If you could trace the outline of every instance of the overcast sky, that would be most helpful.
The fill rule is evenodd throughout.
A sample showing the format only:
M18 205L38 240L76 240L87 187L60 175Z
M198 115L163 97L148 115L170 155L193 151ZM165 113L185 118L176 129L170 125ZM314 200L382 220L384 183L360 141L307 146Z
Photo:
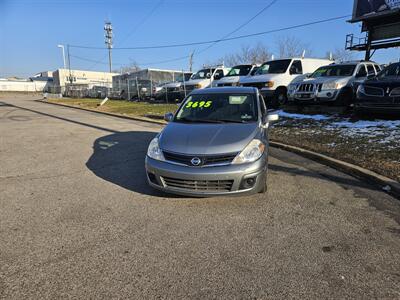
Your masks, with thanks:
M57 48L57 44L69 44L104 47L104 21L109 18L114 28L114 47L129 47L190 42L219 39L253 16L272 0L85 0L0 0L0 77L15 76L27 77L44 70L54 70L63 66L61 49ZM359 25L352 25L343 20L288 31L221 43L194 57L195 69L205 63L235 52L243 45L254 45L260 41L268 46L271 52L277 54L276 41L280 36L296 36L312 47L314 56L324 56L327 51L344 47L346 34L353 33L360 35ZM322 19L352 14L353 0L279 0L272 7L264 12L249 24L237 32L233 36L281 28ZM204 49L205 45L178 48L147 50L115 50L113 54L114 68L118 69L121 65L127 65L132 61L143 64L167 60L188 55L191 51ZM95 50L71 48L71 68L106 71L108 67L107 52L103 50ZM375 61L382 63L399 60L400 49L378 51L374 57ZM188 63L187 59L156 65L151 67L169 69L187 69ZM101 61L95 63L88 60Z

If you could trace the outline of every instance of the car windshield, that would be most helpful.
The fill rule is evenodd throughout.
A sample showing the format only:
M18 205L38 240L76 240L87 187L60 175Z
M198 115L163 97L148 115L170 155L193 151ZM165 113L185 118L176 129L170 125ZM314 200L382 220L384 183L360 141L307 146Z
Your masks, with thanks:
M205 79L210 78L210 77L214 72L215 69L211 68L209 69L204 69L200 70L196 73L192 75L191 79L193 80L200 79ZM206 75L209 74L208 76Z
M356 67L356 65L337 65L333 66L326 66L318 68L310 77L314 78L321 77L345 77L352 76Z
M174 120L176 122L201 123L244 123L258 121L258 113L256 99L253 94L238 94L218 93L216 94L198 94L190 95L184 103L183 103L178 111Z
M183 74L178 74L177 76L176 74L175 81L178 82L183 82L183 78L186 82L187 81L190 79L191 75L192 74L184 74L184 77Z
M263 64L257 71L255 75L272 74L281 74L286 72L292 60L288 59L284 59L286 60L280 60L270 61Z
M248 75L252 67L251 65L239 65L241 66L236 66L232 68L226 76L244 76Z
M378 78L383 79L383 78L392 77L399 77L400 75L400 63L398 63L390 65L384 69L378 74Z

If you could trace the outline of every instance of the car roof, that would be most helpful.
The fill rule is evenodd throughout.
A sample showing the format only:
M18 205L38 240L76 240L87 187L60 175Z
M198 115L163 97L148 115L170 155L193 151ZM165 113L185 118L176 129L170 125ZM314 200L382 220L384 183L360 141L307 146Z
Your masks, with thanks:
M252 94L257 93L257 88L251 87L216 87L218 88L213 88L197 89L191 92L192 95L197 94L222 94L227 93L225 94L245 93Z

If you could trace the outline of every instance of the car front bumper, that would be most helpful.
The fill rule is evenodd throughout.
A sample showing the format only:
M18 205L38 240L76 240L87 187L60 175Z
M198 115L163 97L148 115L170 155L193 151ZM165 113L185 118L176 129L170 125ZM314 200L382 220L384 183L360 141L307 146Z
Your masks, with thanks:
M149 185L159 190L169 193L195 197L207 197L225 195L233 195L252 194L261 190L266 180L267 162L266 156L264 154L260 159L253 163L238 165L232 165L209 167L194 167L179 165L163 161L159 161L146 157L145 163L147 178ZM244 186L244 183L250 178L254 179L254 184L250 186Z
M304 104L311 103L328 103L335 102L338 98L340 94L340 91L336 90L323 90L325 91L313 92L297 92L293 94L289 95L289 99L299 104L304 103Z

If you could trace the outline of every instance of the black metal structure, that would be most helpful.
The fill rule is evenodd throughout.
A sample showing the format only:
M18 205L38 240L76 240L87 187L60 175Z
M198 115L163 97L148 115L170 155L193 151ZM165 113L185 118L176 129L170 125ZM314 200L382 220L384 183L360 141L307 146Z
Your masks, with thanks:
M365 51L365 60L370 60L376 50L381 49L397 47L400 47L400 0L354 0L353 18L348 22L353 23L362 22L362 31L363 37L356 37L352 34L346 35L346 50L359 51Z

